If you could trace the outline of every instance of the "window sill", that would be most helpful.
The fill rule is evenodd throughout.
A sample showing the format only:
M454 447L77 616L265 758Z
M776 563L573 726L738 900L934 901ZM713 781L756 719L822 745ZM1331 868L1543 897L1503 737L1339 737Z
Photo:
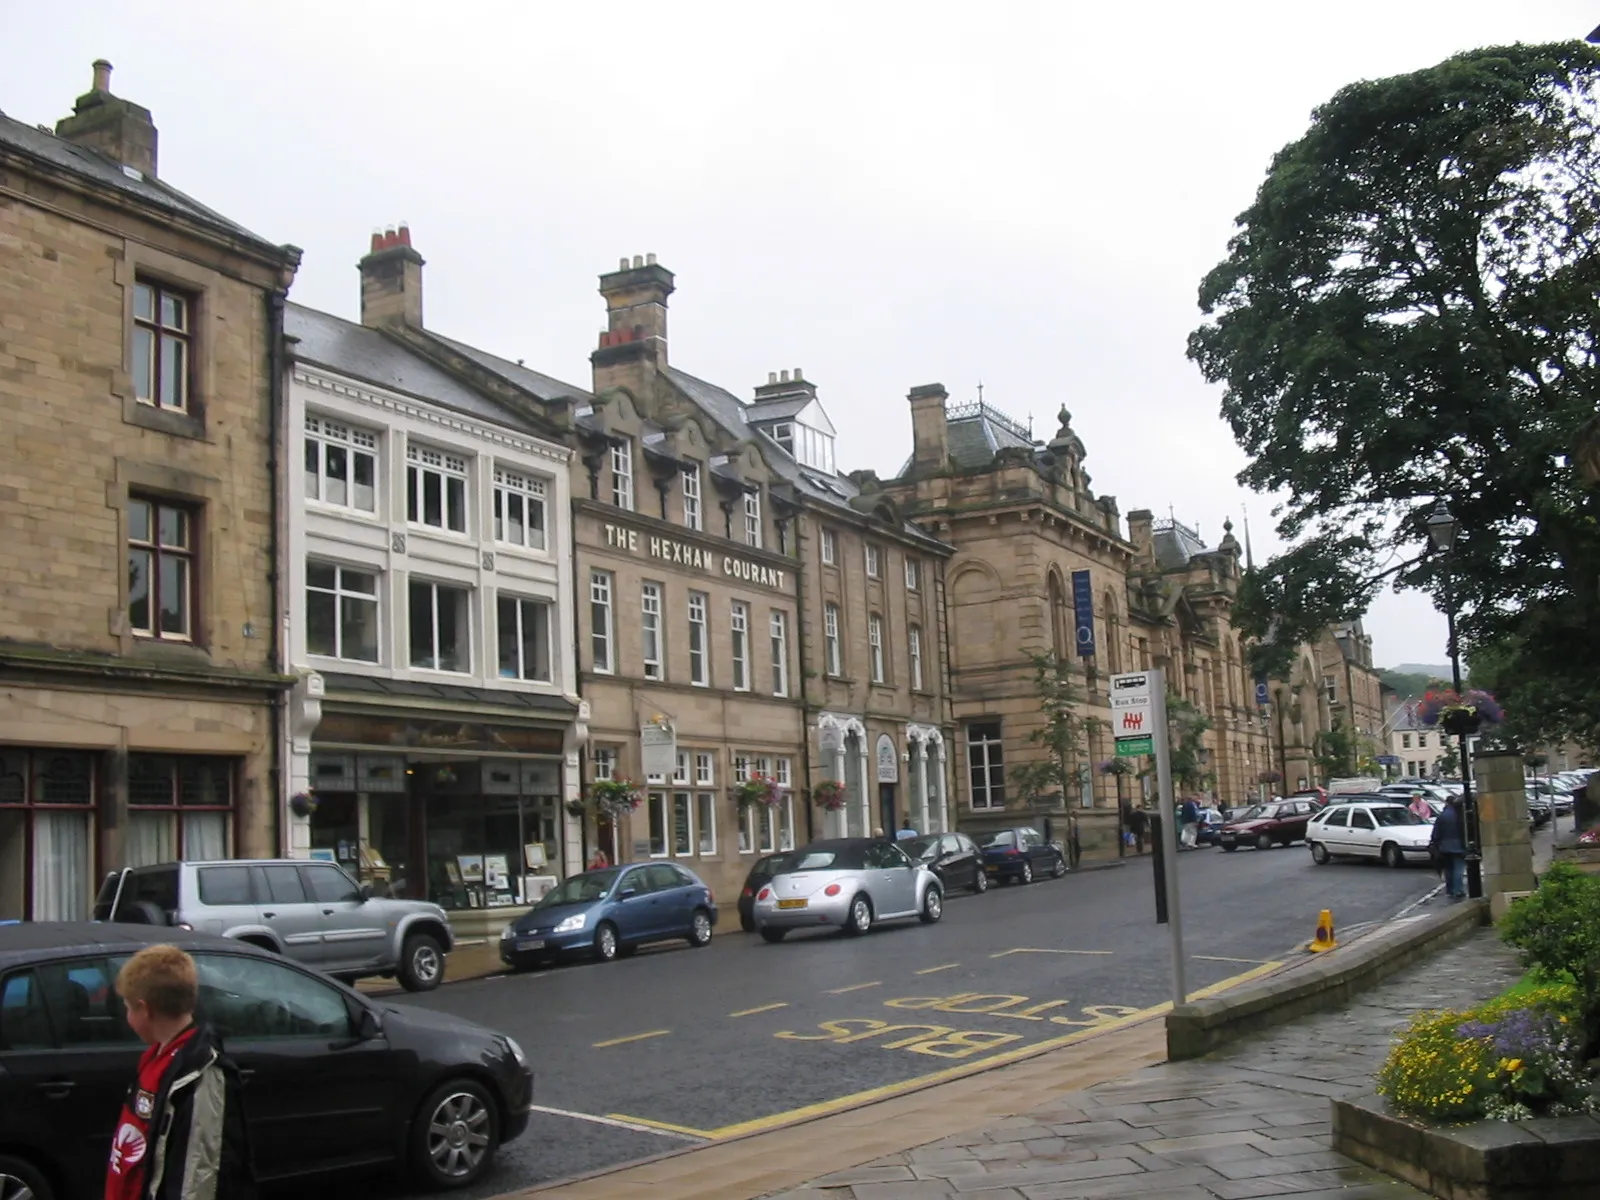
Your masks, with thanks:
M324 664L333 669L353 667L382 668L383 664L377 660L353 660L330 655L321 654L314 651L306 650L306 658L312 661L312 666L320 666Z
M330 516L335 516L377 524L384 523L376 511L363 510L352 506L338 504L308 497L304 501L307 511Z
M124 397L124 409L123 418L125 423L174 436L200 440L206 440L206 429L203 417L193 412L162 409L139 401L130 394Z
M473 543L478 540L473 538L470 531L457 531L407 520L406 527L411 535L434 539L450 544Z

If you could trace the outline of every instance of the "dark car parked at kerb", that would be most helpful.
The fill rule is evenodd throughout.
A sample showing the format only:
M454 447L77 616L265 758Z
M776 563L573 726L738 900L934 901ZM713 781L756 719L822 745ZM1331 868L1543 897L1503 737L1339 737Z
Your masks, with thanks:
M744 882L737 904L741 928L744 932L754 932L756 928L754 913L755 896L777 871L785 855L781 852L763 856L754 863Z
M953 888L965 888L981 894L989 889L989 878L984 866L983 853L969 836L961 833L948 832L939 834L929 834L902 840L896 843L911 859L922 863L931 869L947 892Z
M461 1188L480 1180L499 1146L525 1131L534 1080L522 1050L512 1039L470 1022L423 1008L391 1006L262 949L231 939L168 928L115 924L24 923L0 927L0 1196L42 1200L83 1200L103 1194L107 1159L118 1115L144 1046L130 1030L113 984L123 962L144 945L176 943L194 956L200 979L200 1013L217 1031L245 1080L243 1093L256 1174L265 1183L357 1167L400 1166L429 1188Z
M1046 841L1043 835L1031 827L1017 827L981 834L977 840L983 854L985 870L993 878L1005 882L1029 883L1046 873L1058 879L1068 871L1067 855L1058 843Z

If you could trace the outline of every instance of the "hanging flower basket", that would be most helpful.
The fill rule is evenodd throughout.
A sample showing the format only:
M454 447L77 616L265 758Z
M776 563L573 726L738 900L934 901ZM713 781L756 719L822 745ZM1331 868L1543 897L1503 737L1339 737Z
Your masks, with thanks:
M1098 763L1098 771L1103 775L1125 776L1133 773L1133 768L1125 757L1115 757Z
M589 810L597 816L615 819L628 815L638 808L644 796L638 785L625 777L606 780L595 780L589 785L587 799Z
M740 810L758 805L770 808L777 808L782 801L782 790L775 780L767 776L755 773L732 789L732 796Z
M1499 724L1504 718L1503 710L1490 693L1480 690L1470 690L1461 695L1452 690L1428 691L1414 710L1418 721L1425 726L1436 727L1453 736L1468 736L1478 733L1483 726Z
M299 792L290 798L290 810L298 817L306 818L315 813L320 806L320 800L313 791Z
M817 807L829 812L837 812L844 808L847 801L845 785L841 781L831 780L824 780L815 785L812 790L812 798Z
M1261 784L1272 784L1282 782L1283 777L1281 773L1275 770L1266 770L1259 773L1257 777L1257 782Z

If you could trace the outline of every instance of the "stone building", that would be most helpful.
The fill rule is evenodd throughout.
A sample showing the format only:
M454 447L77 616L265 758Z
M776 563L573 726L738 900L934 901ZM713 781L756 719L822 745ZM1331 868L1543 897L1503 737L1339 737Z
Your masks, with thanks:
M7 415L0 437L0 564L7 586L0 627L0 918L86 918L101 870L165 859L273 854L277 847L274 720L285 680L276 669L277 629L272 580L277 548L272 433L280 396L276 364L283 299L300 260L297 249L273 244L179 192L158 176L156 130L148 110L111 93L111 65L97 61L91 88L53 133L0 115L0 393Z
M1386 752L1385 717L1380 671L1373 665L1371 636L1366 634L1361 621L1357 619L1336 625L1325 632L1316 649L1322 668L1321 687L1327 698L1331 722L1349 730L1353 740L1353 755L1356 767Z
M578 825L566 809L578 796L578 755L584 734L575 671L569 451L544 413L480 390L384 332L399 292L421 325L421 262L404 227L377 236L362 263L362 324L291 304L285 317L292 367L285 415L287 546L285 565L288 663L300 679L290 704L285 750L291 807L285 816L287 853L334 858L363 879L455 909L458 931L503 924L510 909L532 903L561 876L582 866Z

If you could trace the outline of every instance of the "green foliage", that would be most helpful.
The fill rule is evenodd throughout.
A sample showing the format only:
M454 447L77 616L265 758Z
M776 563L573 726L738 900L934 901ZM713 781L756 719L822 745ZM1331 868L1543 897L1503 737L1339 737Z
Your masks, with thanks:
M1508 745L1524 747L1559 744L1570 739L1592 750L1600 750L1600 727L1595 724L1595 714L1600 713L1600 678L1571 670L1567 665L1577 647L1518 634L1507 634L1475 646L1469 657L1473 684L1492 692L1506 710L1506 719L1495 734ZM1538 613L1528 614L1527 624L1532 625L1543 619ZM1580 652L1577 659L1587 661Z
M1223 414L1251 461L1239 479L1254 490L1282 495L1277 531L1291 546L1242 585L1239 622L1270 658L1359 612L1390 582L1459 601L1464 646L1501 644L1527 687L1550 686L1557 697L1537 719L1547 742L1569 734L1593 744L1600 703L1600 492L1585 487L1569 465L1600 394L1600 175L1592 167L1600 157L1600 52L1579 43L1481 49L1411 74L1349 85L1316 111L1306 135L1279 151L1221 262L1201 284L1200 303L1209 320L1190 337L1189 353L1208 380L1224 384ZM1449 555L1429 554L1425 518L1441 498L1458 518L1457 544ZM1496 693L1512 712L1522 711L1525 699L1503 683Z
M1421 697L1429 690L1439 686L1446 686L1445 681L1434 678L1422 673L1406 673L1382 668L1379 673L1381 683L1392 690L1402 698ZM1475 685L1478 680L1474 677Z
M1081 718L1076 710L1080 699L1070 659L1060 658L1051 653L1029 655L1043 723L1029 734L1029 741L1044 752L1042 758L1010 768L1010 777L1019 795L1038 799L1057 792L1065 799L1079 783L1079 765L1082 758L1085 735L1093 718Z
M1313 757L1325 780L1352 776L1356 771L1357 739L1355 731L1340 718L1335 718L1330 729L1316 734Z
M1212 728L1213 722L1193 703L1169 690L1166 703L1169 728L1172 735L1170 741L1170 765L1174 786L1180 790L1194 790L1204 787L1211 778L1202 761L1205 732Z
M1500 921L1501 938L1521 950L1525 963L1548 977L1566 977L1577 986L1576 1009L1589 1045L1600 1033L1600 876L1583 873L1571 864L1557 861L1545 871L1534 894L1513 904Z
M1378 1075L1376 1090L1401 1112L1446 1121L1469 1121L1482 1117L1494 1067L1492 1052L1480 1040L1461 1038L1456 1031L1469 1014L1458 1012L1424 1011L1416 1015L1390 1053Z
M1447 777L1459 776L1461 761L1456 746L1453 742L1448 744L1443 752L1437 760L1438 770L1441 775Z

